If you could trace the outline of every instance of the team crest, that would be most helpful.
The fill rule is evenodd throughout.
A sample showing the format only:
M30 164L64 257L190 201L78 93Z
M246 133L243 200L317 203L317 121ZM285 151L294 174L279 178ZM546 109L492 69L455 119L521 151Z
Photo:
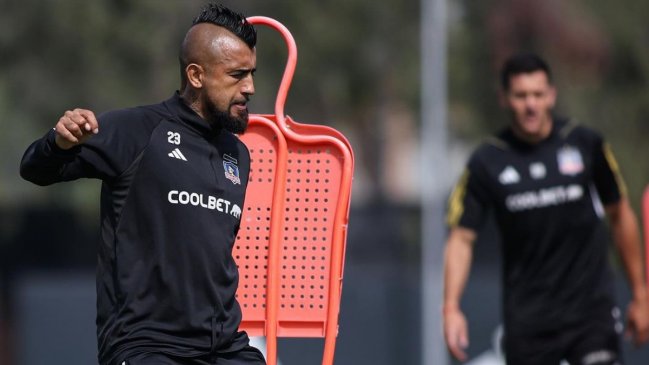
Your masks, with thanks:
M559 169L560 173L564 175L568 175L572 176L581 173L584 169L584 165L581 153L577 148L571 146L567 146L560 149L557 154L558 164Z
M234 184L241 184L241 182L239 174L239 170L237 164L237 160L234 158L224 153L223 158L223 162L225 177L229 180Z

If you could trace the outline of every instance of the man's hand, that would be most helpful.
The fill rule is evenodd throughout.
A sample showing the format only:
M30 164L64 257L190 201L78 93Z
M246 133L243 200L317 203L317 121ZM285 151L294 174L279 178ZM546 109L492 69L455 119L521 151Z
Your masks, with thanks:
M649 341L649 298L645 297L643 298L638 298L633 300L629 305L627 311L627 321L626 338L632 338L635 345L640 346Z
M444 319L444 334L446 343L449 351L455 358L461 361L466 361L467 356L464 350L468 347L469 343L468 338L468 330L466 318L459 308L445 308L443 313Z
M55 141L58 147L66 150L83 143L93 135L98 133L98 123L93 112L91 111L77 108L71 111L67 110L61 118L60 118L55 127L56 135Z

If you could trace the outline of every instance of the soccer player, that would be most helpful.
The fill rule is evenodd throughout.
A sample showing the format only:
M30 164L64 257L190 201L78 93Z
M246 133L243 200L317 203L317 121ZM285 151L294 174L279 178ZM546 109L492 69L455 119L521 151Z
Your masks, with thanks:
M459 360L465 360L468 341L467 321L460 307L460 302L471 264L473 244L489 210L493 212L501 235L504 260L504 347L507 364L558 365L563 359L572 364L622 364L619 334L621 330L620 313L614 304L613 279L607 255L608 235L603 217L608 217L611 232L625 267L633 297L627 312L627 330L638 345L649 339L649 305L643 267L637 219L630 206L625 186L610 148L598 133L582 126L572 120L555 117L552 112L556 97L549 68L544 60L533 54L519 54L507 60L502 71L502 103L511 113L511 125L475 150L449 201L448 222L451 228L445 251L444 334L449 351Z
M198 365L266 364L259 350L250 346L247 333L238 331L242 312L235 298L239 273L231 253L240 222L249 172L250 157L246 146L233 134L244 132L248 121L247 103L255 91L253 77L256 66L256 31L241 14L211 3L194 20L180 48L181 86L179 91L159 104L112 111L98 116L88 109L67 110L51 130L27 149L21 164L21 176L41 186L85 177L102 180L101 203L101 241L99 246L97 276L97 326L99 363L103 365L185 364Z

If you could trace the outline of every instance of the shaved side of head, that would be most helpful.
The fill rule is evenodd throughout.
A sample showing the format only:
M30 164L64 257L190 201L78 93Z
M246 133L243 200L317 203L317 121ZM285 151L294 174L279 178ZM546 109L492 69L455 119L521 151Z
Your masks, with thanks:
M204 9L187 32L180 48L179 56L181 76L181 86L178 94L184 103L215 129L223 129L232 133L242 133L246 129L248 118L247 104L251 95L255 93L253 76L256 70L256 32L252 25L241 15L221 6L212 4Z
M201 23L192 27L187 33L181 47L180 57L182 70L181 71L182 79L181 90L186 87L186 67L191 64L196 64L204 68L211 63L218 62L227 50L232 47L233 42L236 42L236 36L224 28L208 23Z
M193 25L188 31L181 45L179 55L181 78L181 92L187 85L186 69L189 64L194 63L203 66L214 57L219 57L220 50L228 48L219 46L226 46L226 42L230 42L237 38L244 42L251 50L255 47L257 39L256 31L243 15L217 4L208 4L193 21Z

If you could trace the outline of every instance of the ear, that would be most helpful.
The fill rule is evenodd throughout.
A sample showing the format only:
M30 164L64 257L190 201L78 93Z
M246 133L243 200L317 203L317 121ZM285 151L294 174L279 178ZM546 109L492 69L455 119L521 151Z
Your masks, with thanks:
M203 81L204 71L203 67L194 63L190 63L185 69L188 84L192 87L196 89L200 89L203 85Z

